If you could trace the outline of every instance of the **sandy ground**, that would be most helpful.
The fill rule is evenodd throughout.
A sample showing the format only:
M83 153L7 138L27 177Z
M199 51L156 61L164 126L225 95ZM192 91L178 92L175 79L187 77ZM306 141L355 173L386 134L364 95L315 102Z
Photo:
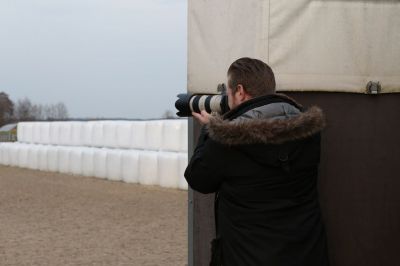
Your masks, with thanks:
M174 266L187 264L187 192L183 191L109 181L93 178L67 175L0 166L0 266L15 265L21 266L28 265L52 266L63 265L105 265L109 266L128 265L153 265Z

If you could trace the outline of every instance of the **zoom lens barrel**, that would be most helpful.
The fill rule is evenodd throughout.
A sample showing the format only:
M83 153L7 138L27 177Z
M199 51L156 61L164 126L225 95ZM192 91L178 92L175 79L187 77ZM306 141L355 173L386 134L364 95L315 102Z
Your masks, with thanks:
M209 113L214 112L218 112L216 113L223 114L230 110L229 109L227 95L223 94L212 95L202 94L196 94L192 95L186 94L179 94L178 99L175 103L175 106L178 111L176 114L181 117L187 117L191 116L191 113L194 112L200 113L203 109L204 110Z

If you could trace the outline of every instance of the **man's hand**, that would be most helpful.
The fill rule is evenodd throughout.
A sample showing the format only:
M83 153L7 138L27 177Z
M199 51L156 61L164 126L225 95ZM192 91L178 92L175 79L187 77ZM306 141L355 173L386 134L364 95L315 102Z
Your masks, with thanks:
M205 111L203 110L202 109L201 113L192 112L193 117L197 119L202 125L205 125L209 123L211 115Z

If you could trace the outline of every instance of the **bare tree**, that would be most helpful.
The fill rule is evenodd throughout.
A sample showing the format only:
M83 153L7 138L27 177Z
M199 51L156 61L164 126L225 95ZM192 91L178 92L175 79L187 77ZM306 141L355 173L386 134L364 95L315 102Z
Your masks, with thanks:
M67 108L64 103L60 102L56 104L45 105L39 104L34 104L27 98L21 99L23 100L18 100L15 109L15 114L14 116L16 120L21 121L47 120L63 120L68 119L68 112Z
M0 126L8 123L12 121L13 114L14 110L14 104L6 93L2 92L0 92Z
M18 100L15 107L15 115L14 113L15 118L19 121L30 121L35 120L35 118L32 114L32 107L33 107L31 102L28 98L24 98L19 100Z
M57 114L56 118L60 120L63 120L68 119L68 111L66 105L62 102L60 102L55 105L56 114Z
M45 120L53 120L56 116L56 112L54 106L55 105L51 105L47 104L46 105L45 104L43 108L44 116Z
M44 105L38 104L34 104L31 109L31 114L34 118L36 120L44 120L46 119L44 115L43 106Z
M68 111L66 105L62 102L58 102L60 103L49 105L47 105L43 107L43 115L46 120L63 120L68 119Z

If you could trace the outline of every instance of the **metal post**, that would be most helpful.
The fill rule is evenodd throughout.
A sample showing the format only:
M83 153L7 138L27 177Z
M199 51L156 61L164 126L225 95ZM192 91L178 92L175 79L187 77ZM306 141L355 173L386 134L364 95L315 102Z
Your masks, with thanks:
M193 227L194 229L193 196L193 191L189 186L188 191L188 266L194 266L194 232ZM194 149L194 131L193 118L189 117L191 118L188 118L188 161L192 157Z

